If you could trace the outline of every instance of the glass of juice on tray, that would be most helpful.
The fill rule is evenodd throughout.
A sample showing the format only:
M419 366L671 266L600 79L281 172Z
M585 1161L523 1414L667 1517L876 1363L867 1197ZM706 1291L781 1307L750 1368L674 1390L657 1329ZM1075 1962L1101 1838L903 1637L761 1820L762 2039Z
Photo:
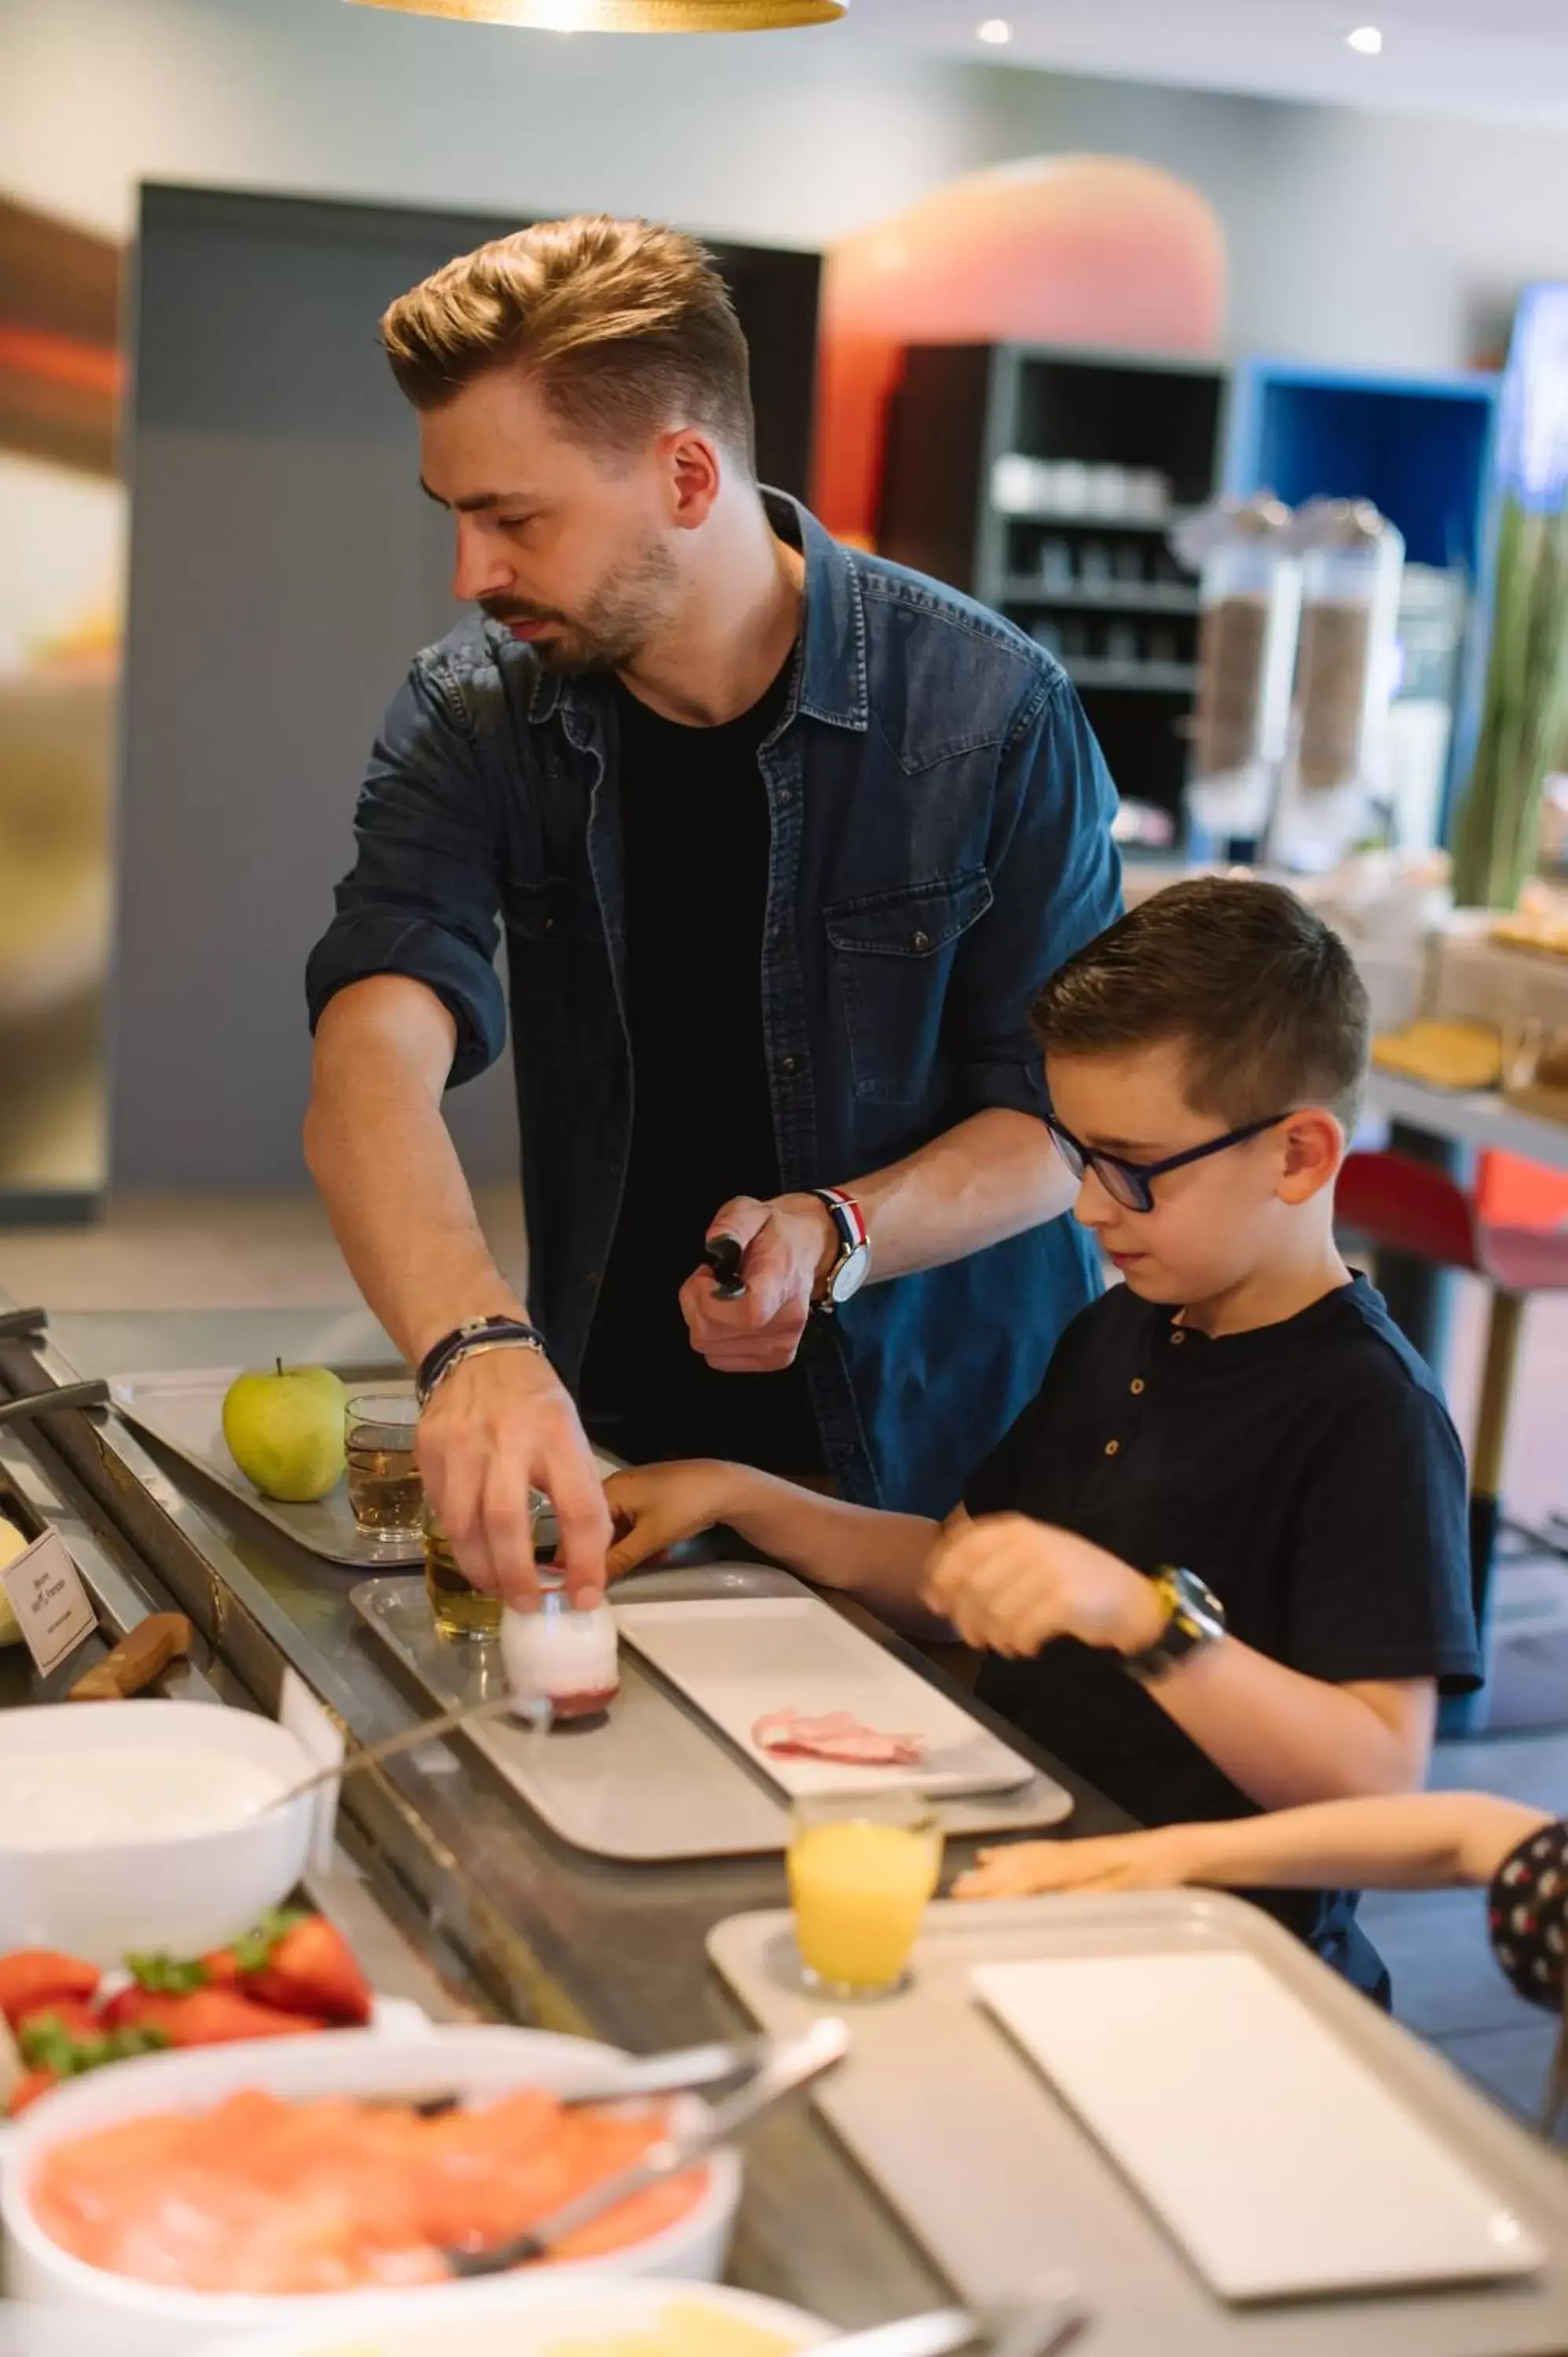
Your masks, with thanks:
M788 1867L797 1943L807 1983L834 2001L890 1995L903 1985L927 1904L937 1889L943 1840L934 1807L925 1795L907 1791L883 1793L842 1793L803 1798L795 1804Z
M345 1444L349 1496L359 1530L374 1537L419 1537L424 1493L414 1451L419 1412L413 1392L358 1394L348 1402L345 1415Z

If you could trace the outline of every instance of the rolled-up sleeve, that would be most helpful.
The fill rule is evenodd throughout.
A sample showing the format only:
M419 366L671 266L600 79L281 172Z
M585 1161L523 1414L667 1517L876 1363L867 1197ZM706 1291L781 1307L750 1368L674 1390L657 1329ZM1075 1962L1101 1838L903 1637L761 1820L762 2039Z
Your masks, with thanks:
M499 866L489 801L479 760L437 672L422 657L391 707L372 753L355 813L355 865L335 890L336 917L308 959L306 985L312 1032L330 997L349 985L380 974L401 974L425 984L446 1004L456 1025L457 1039L449 1086L472 1078L498 1058L506 1040L506 1002L493 962L498 945Z
M1069 678L1054 665L1022 711L1003 752L987 861L994 901L965 942L954 976L964 1045L966 1092L974 1110L998 1106L1043 1115L1045 1098L1042 1061L1029 1014L1043 982L1065 961L1115 920L1121 905L1121 863L1111 828L1117 799L1106 763Z

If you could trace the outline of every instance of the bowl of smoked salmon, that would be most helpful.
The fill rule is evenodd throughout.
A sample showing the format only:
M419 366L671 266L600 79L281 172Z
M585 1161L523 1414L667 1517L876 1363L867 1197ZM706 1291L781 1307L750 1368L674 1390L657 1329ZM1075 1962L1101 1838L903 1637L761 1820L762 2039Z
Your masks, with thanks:
M599 2078L612 2052L586 2040L501 2027L440 2028L407 2043L369 2031L150 2056L60 2085L22 2118L6 2147L0 2192L12 2296L161 2326L170 2350L195 2349L227 2333L351 2328L392 2299L400 2316L460 2330L500 2278L456 2279L448 2254L480 2252L515 2236L641 2156L668 2130L701 2117L699 2098L611 2104L570 2101ZM644 2190L565 2238L529 2276L566 2281L581 2273L714 2279L722 2271L741 2184L739 2158L725 2149L679 2177Z

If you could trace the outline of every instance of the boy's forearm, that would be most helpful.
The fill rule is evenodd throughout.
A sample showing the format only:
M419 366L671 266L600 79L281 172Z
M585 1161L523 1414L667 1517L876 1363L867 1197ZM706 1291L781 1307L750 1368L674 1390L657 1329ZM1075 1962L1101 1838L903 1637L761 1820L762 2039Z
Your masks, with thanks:
M849 1504L751 1469L736 1467L733 1491L726 1498L723 1520L753 1546L818 1585L852 1594L884 1617L905 1626L935 1627L918 1599L919 1577L938 1534L938 1524L926 1519Z
M1435 1714L1434 1695L1426 1682L1390 1683L1377 1692L1391 1698L1389 1717L1353 1686L1337 1685L1304 1675L1229 1636L1194 1654L1150 1690L1155 1699L1242 1792L1265 1809L1280 1810L1309 1803L1419 1790L1424 1777Z
M1381 1889L1441 1889L1458 1883L1486 1885L1512 1849L1548 1818L1544 1811L1480 1793L1416 1793L1324 1803L1230 1823L1183 1827L1180 1835L1190 1854L1187 1878L1224 1887L1349 1887Z

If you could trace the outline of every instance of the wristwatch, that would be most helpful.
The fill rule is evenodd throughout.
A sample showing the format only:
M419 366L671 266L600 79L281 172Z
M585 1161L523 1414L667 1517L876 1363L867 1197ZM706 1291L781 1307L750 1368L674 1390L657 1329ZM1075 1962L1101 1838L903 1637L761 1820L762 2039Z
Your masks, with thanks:
M1226 1613L1220 1599L1192 1572L1184 1568L1163 1567L1151 1582L1167 1610L1166 1625L1155 1643L1143 1652L1124 1657L1123 1667L1140 1684L1154 1684L1193 1652L1218 1641L1226 1633Z
M870 1274L872 1251L865 1222L857 1200L841 1190L826 1188L807 1190L825 1207L832 1222L839 1243L839 1253L822 1283L814 1306L822 1315L831 1315L853 1298Z

